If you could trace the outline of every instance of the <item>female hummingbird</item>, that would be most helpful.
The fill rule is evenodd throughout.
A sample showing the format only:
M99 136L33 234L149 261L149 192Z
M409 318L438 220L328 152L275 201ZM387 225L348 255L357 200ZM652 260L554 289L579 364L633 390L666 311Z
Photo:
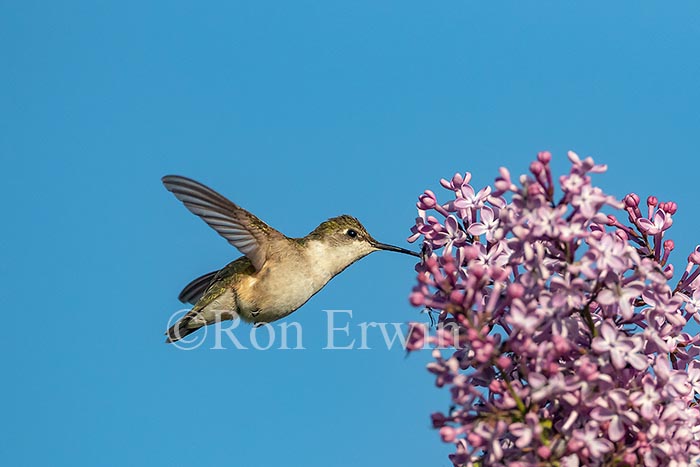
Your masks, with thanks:
M305 237L291 238L272 228L252 214L211 189L189 178L169 175L162 178L163 184L193 213L197 215L244 255L228 264L222 269L197 278L185 287L178 297L182 302L192 304L193 308L166 332L168 343L177 341L206 325L239 317L246 322L267 323L283 318L298 309L334 277L354 262L375 251L382 250L393 251L420 257L420 254L403 248L378 242L371 236L357 219L345 214L323 222Z

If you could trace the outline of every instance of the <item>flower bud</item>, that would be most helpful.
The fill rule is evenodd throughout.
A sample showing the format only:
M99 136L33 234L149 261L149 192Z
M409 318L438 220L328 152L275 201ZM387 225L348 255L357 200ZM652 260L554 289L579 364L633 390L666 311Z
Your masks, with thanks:
M440 430L440 435L443 441L449 443L454 441L456 437L456 431L453 427L447 426L443 426Z
M426 210L434 208L437 204L437 200L435 194L430 190L425 190L424 194L419 196L419 200L417 204L418 209Z
M510 298L513 299L521 298L524 294L524 288L521 284L517 283L512 283L508 285L507 289L507 293Z
M550 448L547 446L542 445L538 447L536 451L539 457L543 459L549 459L552 453Z
M541 174L544 170L544 166L540 162L536 161L530 164L530 170L536 177Z
M639 206L640 200L639 196L634 193L629 193L631 194L626 195L623 200L626 206L631 207Z

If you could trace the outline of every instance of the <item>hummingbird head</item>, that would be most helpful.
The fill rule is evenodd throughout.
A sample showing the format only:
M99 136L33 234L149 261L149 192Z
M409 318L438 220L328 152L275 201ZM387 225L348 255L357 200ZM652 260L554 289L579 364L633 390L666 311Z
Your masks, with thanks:
M320 241L328 249L332 250L331 256L336 258L346 266L375 251L382 250L393 251L420 257L420 254L403 248L379 242L372 237L358 219L347 215L342 215L323 222L313 231L308 235L307 239Z

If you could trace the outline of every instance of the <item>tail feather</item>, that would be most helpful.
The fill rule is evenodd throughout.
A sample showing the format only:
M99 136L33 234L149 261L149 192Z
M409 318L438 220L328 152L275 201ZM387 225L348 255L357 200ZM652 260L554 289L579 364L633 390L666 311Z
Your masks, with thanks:
M165 333L167 337L164 343L171 343L176 342L180 340L199 329L198 327L188 327L190 320L188 317L185 317L179 321L169 328Z

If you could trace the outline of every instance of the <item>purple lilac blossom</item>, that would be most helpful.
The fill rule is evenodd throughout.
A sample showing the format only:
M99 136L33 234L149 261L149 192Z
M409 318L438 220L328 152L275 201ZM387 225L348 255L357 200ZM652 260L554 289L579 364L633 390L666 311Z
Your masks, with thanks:
M592 185L591 174L604 172L607 167L569 151L571 169L554 184L548 152L541 152L530 166L530 173L513 180L508 169L501 168L493 186L477 190L470 185L471 173L439 181L452 197L442 204L431 190L423 192L418 203L419 214L408 241L423 240L424 258L417 267L418 281L410 297L410 303L439 313L437 331L413 322L408 342L410 352L433 345L433 362L427 366L438 386L450 389L449 411L432 413L432 422L444 442L455 444L450 459L455 466L682 466L700 463L700 338L684 329L691 318L700 322L700 246L690 254L679 281L673 285L674 267L667 261L675 243L664 238L679 207L648 196L645 209L636 193L618 200Z

